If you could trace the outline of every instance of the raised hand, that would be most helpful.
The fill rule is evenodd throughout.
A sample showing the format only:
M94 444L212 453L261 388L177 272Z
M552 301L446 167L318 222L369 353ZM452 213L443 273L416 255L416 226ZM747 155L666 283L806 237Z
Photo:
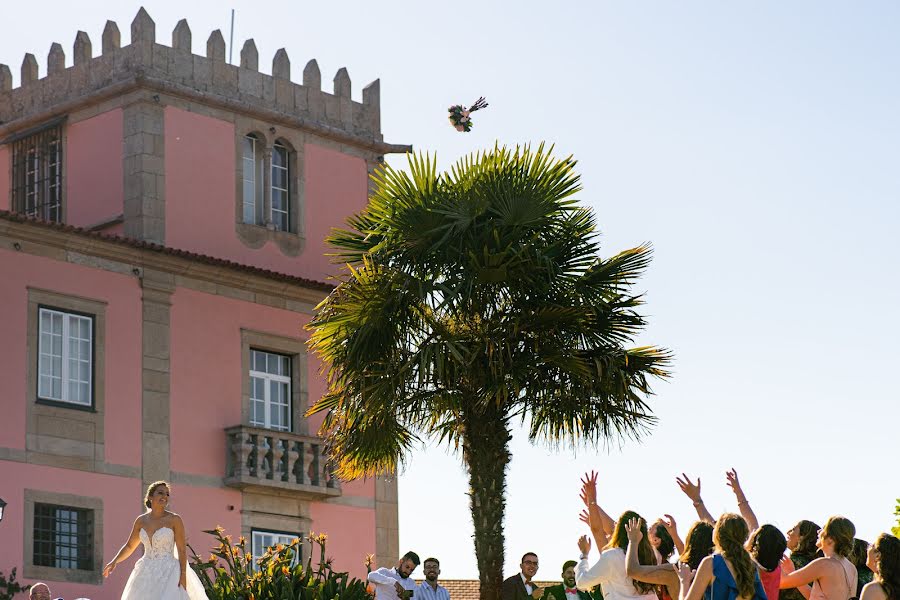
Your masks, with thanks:
M669 514L665 514L663 519L661 519L662 524L668 533L674 538L677 536L677 524L675 518Z
M589 538L585 534L578 539L577 545L582 556L586 556L589 554L591 547L591 543Z
M745 500L745 496L743 492L735 469L733 468L726 472L727 485L729 486L738 498L740 500Z
M790 558L785 556L786 557L782 557L780 564L781 566L782 574L785 575L792 573L795 569L795 566L793 562Z
M694 576L694 572L690 568L688 564L679 562L677 572L681 585L682 591L689 589L689 588ZM682 596L685 596L684 592L682 592Z
M701 482L698 476L696 485L692 483L689 477L684 473L682 473L681 477L676 477L676 480L680 488L692 501L696 503L701 501Z
M582 485L581 498L585 505L589 507L591 504L596 503L597 497L597 481L598 473L592 470L590 473L586 473L584 477L581 480Z
M628 538L630 544L638 544L643 538L643 534L641 530L642 519L633 517L626 523L625 527Z
M590 527L591 523L590 520L590 516L587 510L582 510L580 514L579 515L579 520L586 524Z

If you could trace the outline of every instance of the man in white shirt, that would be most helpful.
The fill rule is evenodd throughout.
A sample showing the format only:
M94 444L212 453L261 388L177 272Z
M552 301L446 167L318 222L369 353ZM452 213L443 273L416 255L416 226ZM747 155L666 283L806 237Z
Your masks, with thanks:
M415 600L450 600L449 591L438 583L438 577L440 573L440 567L438 559L431 557L425 560L423 564L423 569L425 580L417 586L415 594Z
M416 584L410 577L415 568L421 563L417 554L413 552L407 552L398 562L397 566L393 568L383 567L369 573L367 580L375 586L376 600L410 600L416 588Z

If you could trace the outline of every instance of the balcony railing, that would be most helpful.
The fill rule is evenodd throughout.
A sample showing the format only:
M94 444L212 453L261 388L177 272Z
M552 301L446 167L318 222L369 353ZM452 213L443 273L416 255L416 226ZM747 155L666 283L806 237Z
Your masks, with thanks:
M331 472L322 438L247 426L234 426L226 429L226 485L237 488L278 489L297 492L313 498L331 497L341 495L340 481Z

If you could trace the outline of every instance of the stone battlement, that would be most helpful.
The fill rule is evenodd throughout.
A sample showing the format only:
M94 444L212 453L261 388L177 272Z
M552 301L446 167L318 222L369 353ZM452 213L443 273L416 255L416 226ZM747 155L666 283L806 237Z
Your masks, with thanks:
M149 88L160 94L174 96L239 112L255 113L347 143L364 145L382 152L403 151L408 148L384 144L380 129L380 83L377 79L362 90L362 103L351 100L351 81L346 68L339 69L333 79L333 93L322 92L320 71L316 60L310 60L303 69L302 84L291 82L291 61L283 48L277 51L272 62L272 75L266 75L258 71L259 56L253 39L247 40L241 49L239 67L226 63L226 45L220 29L213 31L206 43L206 56L192 54L192 34L186 20L179 21L172 33L172 46L156 44L156 25L145 9L141 8L131 24L131 44L122 48L117 23L108 20L101 38L102 54L93 57L91 38L83 31L77 32L73 48L74 66L65 68L65 52L59 43L52 44L48 55L46 77L40 78L37 60L33 54L26 54L21 67L20 86L13 89L11 71L7 65L0 65L0 134L32 125L32 121L59 115L90 102L100 102L138 88Z

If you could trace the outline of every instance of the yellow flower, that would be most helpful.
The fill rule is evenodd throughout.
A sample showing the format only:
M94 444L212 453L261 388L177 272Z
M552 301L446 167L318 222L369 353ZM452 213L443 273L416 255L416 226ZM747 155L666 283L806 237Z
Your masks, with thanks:
M286 576L290 576L290 569L286 566L282 566L282 573Z

